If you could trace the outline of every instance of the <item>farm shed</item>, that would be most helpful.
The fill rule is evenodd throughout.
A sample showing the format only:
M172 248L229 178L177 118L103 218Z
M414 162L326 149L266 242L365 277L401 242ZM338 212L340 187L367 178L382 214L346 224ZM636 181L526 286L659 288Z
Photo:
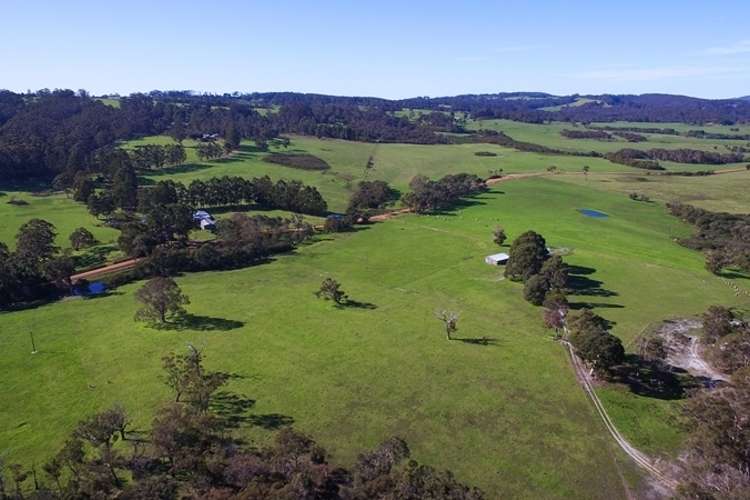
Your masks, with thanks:
M203 210L200 210L193 213L193 220L198 223L201 229L204 230L212 228L216 225L216 220L207 212Z
M498 253L485 257L485 263L496 266L499 265L504 264L509 260L509 255L505 253Z

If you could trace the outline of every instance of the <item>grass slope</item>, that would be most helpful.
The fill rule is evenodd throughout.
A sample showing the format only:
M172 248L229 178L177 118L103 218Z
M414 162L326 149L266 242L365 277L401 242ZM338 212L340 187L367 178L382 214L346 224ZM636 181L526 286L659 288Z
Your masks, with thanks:
M663 148L668 149L686 148L727 153L731 152L729 148L736 146L747 146L747 141L731 140L709 140L670 135L644 133L648 138L647 142L630 143L622 139L607 141L588 139L569 139L559 134L564 129L585 130L584 127L565 122L555 122L544 124L537 124L495 119L491 120L473 120L468 122L467 128L476 130L483 129L503 131L515 139L567 151L580 151L584 152L595 151L602 153L613 152L624 148L645 149ZM660 162L668 170L698 170L739 167L746 163L722 165L697 165L668 162ZM679 130L703 129L707 131L716 131L715 127L683 126ZM645 127L668 128L674 124L638 124ZM728 131L728 127L721 127L722 133L738 133ZM626 126L626 123L613 123L612 126Z
M554 164L562 171L581 171L583 165L589 165L592 171L625 172L633 170L601 159L526 153L487 144L441 145L375 144L294 136L288 149L273 147L272 151L314 155L327 162L332 169L320 172L301 170L262 161L267 155L244 143L242 149L229 158L208 162L191 161L187 164L148 174L148 179L153 181L171 179L187 184L194 179L206 179L217 176L234 175L249 177L268 175L274 179L295 179L316 186L328 202L330 210L340 211L345 209L352 192L361 179L383 179L403 192L408 191L408 183L416 175L420 174L435 178L451 173L466 172L487 176L491 170L502 169L507 173L541 171ZM496 153L496 157L475 156L476 151L490 151ZM375 168L367 170L366 165L372 155ZM144 138L139 143L146 143L153 138ZM156 137L153 142L158 143L163 139Z
M24 223L33 218L40 218L52 223L56 226L58 232L57 245L63 248L70 248L68 237L76 227L85 227L90 230L99 241L105 243L114 241L120 233L116 230L105 226L88 212L85 205L76 202L62 194L38 195L24 191L4 191L5 195L0 197L0 241L6 244L11 248L15 248L15 237L18 230ZM29 205L13 205L6 202L12 198L26 201Z
M32 310L0 314L0 370L5 379L0 392L0 448L5 459L39 463L62 442L65 434L85 415L119 401L133 414L136 427L146 428L154 409L170 396L159 380L161 355L192 342L205 350L210 367L241 374L228 388L233 394L256 401L250 412L256 423L272 424L287 421L314 436L342 462L352 462L357 452L395 433L408 440L419 460L454 470L460 479L483 487L493 497L596 497L606 490L614 497L624 496L615 461L619 456L573 377L563 351L541 327L540 311L521 300L521 285L504 280L500 269L484 265L483 256L497 250L490 242L491 229L500 222L512 237L530 228L542 232L551 246L571 249L567 261L586 271L587 285L572 299L575 305L587 304L616 323L614 332L629 344L646 325L670 316L698 313L711 303L735 304L744 300L702 268L702 256L674 244L669 237L688 233L690 229L668 216L658 204L638 204L618 195L549 180L537 179L507 183L471 201L462 210L431 217L407 216L312 244L269 264L237 271L187 274L177 280L191 299L192 327L178 331L153 330L133 322L136 283L94 300L73 299ZM682 438L674 423L678 402L635 396L620 388L607 387L600 390L615 420L635 444L655 453L673 450ZM312 294L325 276L337 277L353 299L376 307L337 310ZM434 313L439 307L461 311L458 337L494 339L492 346L445 340ZM575 210L586 206L610 213L609 220L585 218ZM258 426L244 426L242 433L263 440L268 434ZM29 355L28 334L33 329L41 353Z

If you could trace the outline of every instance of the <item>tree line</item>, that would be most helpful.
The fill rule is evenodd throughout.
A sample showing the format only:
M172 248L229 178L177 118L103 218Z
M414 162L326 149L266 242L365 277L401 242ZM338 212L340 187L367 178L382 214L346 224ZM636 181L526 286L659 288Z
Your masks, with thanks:
M424 176L418 175L411 180L409 186L411 191L402 197L403 203L417 213L427 213L447 209L464 197L485 191L487 188L484 180L473 174L461 173L453 175L447 175L437 180L431 180Z
M735 267L746 272L750 272L750 215L713 212L686 204L675 202L666 204L671 214L695 226L696 230L691 237L678 240L680 244L689 248L705 252L706 260L706 268L714 274L719 274L728 267Z
M625 351L620 339L609 332L610 322L588 309L584 309L577 313L571 313L567 295L571 290L569 279L569 267L559 255L550 255L546 241L543 236L533 231L527 231L516 238L510 247L504 273L509 280L524 282L523 295L528 302L538 306L543 306L542 317L546 327L554 330L558 336L564 333L563 339L570 342L577 354L598 374L603 377L609 377L613 372L625 359ZM494 231L493 241L501 246L506 238L505 231L499 228Z

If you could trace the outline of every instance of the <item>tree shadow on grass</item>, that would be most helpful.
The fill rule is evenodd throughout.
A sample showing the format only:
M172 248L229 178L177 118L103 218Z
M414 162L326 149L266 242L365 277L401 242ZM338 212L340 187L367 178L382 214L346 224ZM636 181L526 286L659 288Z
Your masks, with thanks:
M347 300L341 303L336 305L336 307L341 308L348 308L361 309L372 310L377 309L377 305L372 303L366 302L362 302L355 300L351 299L347 299Z
M257 415L253 415L249 416L248 421L251 425L257 426L267 430L274 430L291 425L295 422L292 417L276 413L269 413L271 414Z
M255 405L256 401L228 391L219 391L212 396L209 407L218 417L223 427L227 429L234 429L250 421L250 416L246 413Z
M211 168L210 165L194 163L187 163L179 165L163 168L156 170L145 170L140 173L150 176L148 177L157 177L167 175L190 173L199 171Z
M227 331L243 327L245 323L240 321L190 314L186 314L172 321L162 324L156 325L156 328L162 330L173 330L180 331L185 330L208 331Z
M221 425L224 429L236 429L243 425L248 425L257 426L267 430L274 430L286 426L292 425L295 421L292 417L277 413L263 414L257 415L248 413L255 406L256 401L239 394L228 391L221 391L214 394L211 399L210 408L219 418Z
M603 282L587 276L597 272L592 268L581 266L568 266L568 275L567 286L570 290L570 295L592 296L601 297L608 297L617 296L619 293L603 288Z
M476 197L465 197L467 198L462 198L452 203L450 207L438 210L432 211L424 215L441 216L456 216L456 213L464 209L476 206L486 205L486 202L482 201Z
M498 339L489 337L482 337L478 338L455 338L451 339L464 343L483 346L494 346L498 344Z
M629 354L622 365L613 368L610 381L627 385L632 392L639 395L664 400L673 400L684 399L690 390L706 386L706 380L700 377L694 377L683 369L671 366L663 362L647 360L635 354Z

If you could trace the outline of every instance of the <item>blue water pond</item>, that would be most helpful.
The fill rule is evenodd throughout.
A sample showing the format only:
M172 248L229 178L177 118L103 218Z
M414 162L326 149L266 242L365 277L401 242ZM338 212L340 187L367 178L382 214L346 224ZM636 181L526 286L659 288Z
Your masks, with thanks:
M588 217L599 218L609 218L608 214L596 210L590 209L578 209L579 212L583 215Z

